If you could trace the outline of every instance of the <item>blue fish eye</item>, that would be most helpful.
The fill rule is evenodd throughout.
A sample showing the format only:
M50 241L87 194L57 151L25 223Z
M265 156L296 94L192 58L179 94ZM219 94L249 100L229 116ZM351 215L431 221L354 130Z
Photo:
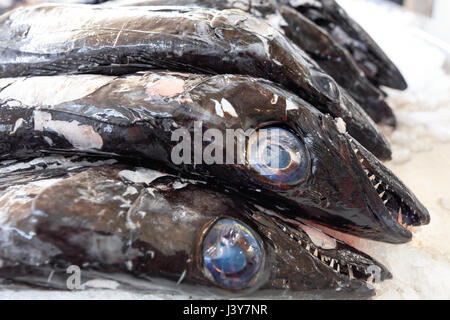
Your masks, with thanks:
M249 138L246 157L248 166L263 180L273 185L284 187L294 186L300 183L307 174L310 163L309 153L303 143L295 134L288 130L276 127L269 127L254 132Z
M203 242L202 250L203 256L204 271L207 277L224 287L232 289L242 289L247 287L256 277L263 265L264 253L261 242L254 232L245 224L236 220L230 219L221 219L214 223L210 228Z
M328 75L322 72L314 71L311 73L311 77L313 81L313 84L324 94L333 101L338 102L341 94L336 82Z
M264 151L263 156L263 163L268 167L275 169L282 169L288 167L291 162L291 156L287 150L283 146L277 145L268 145Z

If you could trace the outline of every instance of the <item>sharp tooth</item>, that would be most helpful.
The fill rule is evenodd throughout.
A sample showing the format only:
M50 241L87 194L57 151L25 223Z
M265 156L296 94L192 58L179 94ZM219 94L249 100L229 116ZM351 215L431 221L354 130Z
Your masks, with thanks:
M340 273L340 266L341 265L337 264L337 272Z
M354 279L354 277L352 267L351 265L348 265L348 270L350 279Z
M376 177L374 176L376 175L373 175L369 177L369 180L374 181Z
M298 244L302 245L302 241L300 240L298 240Z
M397 219L399 224L401 225L403 224L402 221L402 211L401 206L398 211L398 217Z
M381 185L381 181L379 182L375 185L375 189L379 189L377 188Z
M356 154L360 151L356 148L353 150L355 154Z
M363 163L364 161L364 159L360 159L360 163Z
M318 257L318 252L317 247L314 252L314 256Z
M367 174L365 175L369 175L369 170L365 169L364 168L364 172Z
M382 204L386 205L388 201L388 199L382 202L384 203Z
M330 266L332 268L333 268L335 263L335 259L331 259Z
M384 194L385 196L385 191L384 191L378 195L380 196L378 197L383 198Z
M306 246L306 250L309 251L310 249L310 244L307 244Z

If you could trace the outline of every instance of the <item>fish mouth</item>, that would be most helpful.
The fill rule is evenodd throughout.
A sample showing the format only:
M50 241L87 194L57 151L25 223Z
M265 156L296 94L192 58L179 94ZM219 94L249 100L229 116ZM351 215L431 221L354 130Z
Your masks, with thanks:
M349 138L350 143L364 173L363 177L365 189L368 194L369 201L368 205L377 218L388 228L399 236L409 239L412 237L411 228L420 226L430 224L430 215L428 211L424 206L406 186L388 169L374 156L361 145L353 139Z
M372 288L372 284L392 279L392 275L386 267L368 255L354 248L338 238L336 234L330 235L322 230L315 224L310 224L309 221L297 219L294 220L286 218L272 211L264 210L264 213L268 214L273 223L279 230L298 244L298 249L312 258L316 265L320 266L331 272L340 280L348 284L355 284Z

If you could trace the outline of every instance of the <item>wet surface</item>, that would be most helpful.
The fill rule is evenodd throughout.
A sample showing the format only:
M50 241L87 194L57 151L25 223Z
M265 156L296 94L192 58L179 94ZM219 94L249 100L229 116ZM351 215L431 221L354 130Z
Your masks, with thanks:
M420 190L417 195L425 197L425 202L437 217L437 224L432 224L430 229L426 228L416 233L416 238L411 245L393 247L389 245L377 244L355 241L360 247L365 248L375 256L388 264L394 273L395 280L389 281L385 285L380 285L379 294L380 298L398 297L426 298L432 296L445 297L448 285L445 281L438 283L438 279L447 278L448 267L447 250L442 244L444 231L448 222L445 216L447 198L445 182L449 178L435 169L444 167L446 156L448 149L447 145L435 143L430 147L426 143L412 148L408 141L422 140L424 138L434 142L443 134L430 134L426 127L420 131L415 130L419 127L406 117L412 110L423 112L423 105L409 102L402 104L402 97L409 97L417 91L410 91L408 95L399 94L394 103L397 109L405 112L400 118L406 125L400 124L399 130L389 137L397 150L394 154L393 162L387 164L404 179L413 190ZM138 294L126 291L109 291L103 291L105 298L116 296L123 298L157 298L158 295L143 293ZM96 281L91 280L90 284L95 287L114 288L116 284L106 281ZM173 293L166 293L162 290L160 297L185 297L185 296ZM15 291L0 292L0 296L13 297L17 295ZM407 267L407 263L419 270L417 278ZM73 293L72 297L89 296L90 290L79 293ZM438 277L426 276L420 278L422 272L427 275L433 274ZM433 188L429 188L430 181L433 181ZM284 296L295 298L292 294ZM29 291L30 295L37 293ZM445 120L440 119L445 125Z

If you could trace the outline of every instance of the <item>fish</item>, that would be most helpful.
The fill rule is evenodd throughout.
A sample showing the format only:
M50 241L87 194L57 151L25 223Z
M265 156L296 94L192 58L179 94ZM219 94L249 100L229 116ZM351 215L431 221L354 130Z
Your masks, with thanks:
M343 119L350 134L380 159L390 159L392 153L388 142L372 120L356 101L299 48L278 31L262 21L240 10L216 10L203 8L171 7L122 7L111 8L86 5L66 5L45 4L37 6L17 8L0 17L0 40L4 45L0 50L0 78L41 75L100 73L110 75L119 75L152 68L176 71L216 74L240 74L269 79L294 92L321 111ZM69 19L75 15L80 19Z
M51 289L74 290L102 286L143 292L156 288L170 294L176 292L207 297L276 296L281 293L300 298L369 298L375 294L372 284L392 278L388 269L379 262L340 239L331 229L378 241L403 244L412 238L409 228L430 223L429 213L408 188L376 158L386 150L382 136L357 104L339 87L338 111L331 113L329 103L318 102L323 91L310 95L300 94L283 81L283 70L277 79L249 72L199 70L197 62L183 65L171 58L152 68L174 69L170 71L136 71L150 68L122 62L131 56L108 56L106 65L80 65L96 74L63 67L68 64L79 65L80 52L45 65L36 76L26 68L28 62L49 58L23 51L19 53L12 47L0 49L13 63L0 81L0 265L0 277L11 283ZM261 32L248 27L250 16L235 10L221 10L214 13L211 23L221 25L221 31L230 36L236 25L245 24L242 33L264 38ZM158 14L180 12L191 18L214 12L206 9L165 7L154 9ZM30 9L19 9L0 17L0 25L11 23L5 16L27 13L54 8L57 13L61 6L44 5ZM323 72L305 53L305 80L314 79L309 72ZM96 39L111 36L108 21L116 23L114 14L102 22ZM114 39L113 50L122 37L141 30L122 26ZM52 39L58 46L73 45L63 32ZM81 32L81 42L85 41L83 33L93 28L87 24L69 32ZM90 63L99 57L90 48L83 58ZM19 37L38 36L35 29L27 29ZM303 87L308 94L317 90L314 82ZM16 38L24 29L12 27ZM346 117L356 117L358 121L349 125ZM156 24L158 32L168 27ZM292 52L301 49L292 44Z
M399 90L406 90L408 86L406 81L400 71L386 54L372 38L356 21L352 19L342 7L334 0L317 0L307 1L285 0L275 0L278 2L290 4L311 20L326 30L334 39L348 50L352 55L355 61L368 78L377 86L385 86Z
M180 178L164 172L118 162L112 159L100 159L59 156L0 162L0 233L0 278L10 281L4 286L25 285L37 288L64 290L80 290L97 286L139 292L151 290L171 294L187 294L199 297L265 297L282 293L296 298L369 298L375 294L374 284L393 277L387 268L366 254L305 224L298 223L294 226L275 216L270 216L259 209L258 205L232 192L226 193L214 191L202 182Z
M202 181L221 191L224 186L267 209L293 221L305 219L333 229L365 238L392 243L410 242L412 235L408 228L430 223L429 212L406 186L370 152L346 132L345 123L321 112L291 92L285 90L267 80L238 75L204 75L185 73L148 71L125 76L77 75L0 79L0 159L9 160L42 156L54 153L81 154L138 161L145 167L157 165L184 177ZM268 148L280 149L278 165L265 155ZM224 142L231 130L231 145Z
M229 9L240 9L266 21L281 31L300 48L306 52L318 65L345 89L376 123L384 124L392 127L396 127L396 118L391 108L385 101L386 94L368 80L349 52L340 44L335 41L327 31L290 6L270 0L260 0L256 1L248 0L174 0L167 1L163 0L116 0L106 2L101 5L106 6L181 6L202 7L220 10Z

